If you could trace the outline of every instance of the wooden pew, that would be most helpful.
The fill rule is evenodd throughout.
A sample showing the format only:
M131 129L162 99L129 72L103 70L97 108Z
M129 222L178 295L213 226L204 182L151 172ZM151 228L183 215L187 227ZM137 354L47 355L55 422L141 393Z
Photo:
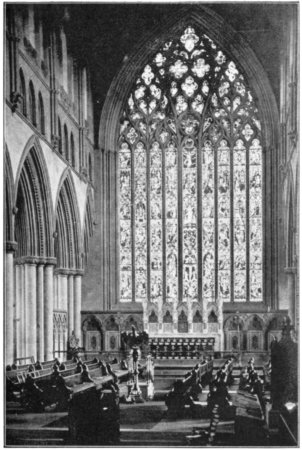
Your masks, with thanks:
M233 383L233 378L232 373L234 365L234 361L233 358L230 357L223 363L217 372L215 376L215 378L216 378L220 377L222 373L225 373L226 374L225 378L226 377L225 381L228 387L229 386Z
M213 365L213 361L209 361L202 364L197 364L186 377L182 380L180 379L175 381L173 388L171 389L166 398L166 405L168 409L168 416L173 417L177 416L181 416L184 412L187 406L193 406L192 402L195 398L199 390L201 393L201 385L205 377L207 378L212 375Z
M23 388L23 395L21 399L25 408L35 410L43 410L42 405L47 406L58 402L58 410L66 410L67 406L67 402L70 394L76 386L82 383L82 373L76 373L76 363L74 367L67 369L56 374L48 369L43 371L35 377L31 373L30 379L26 379L22 386ZM118 370L118 365L108 369L103 362L95 362L95 359L91 361L87 361L87 365L89 376L94 380L94 384L105 384L113 381L122 380L126 380L128 375L128 371Z
M20 383L24 382L27 375L30 372L34 378L38 378L47 375L51 374L56 360L52 360L54 361L49 361L45 363L41 363L42 369L37 370L33 364L22 366L22 368L19 367L15 370L6 371L6 377L11 379L14 382ZM73 361L69 360L62 363L67 367L65 368L70 368L76 364ZM34 369L31 373L28 369L32 366Z
M91 383L75 386L69 404L68 412L69 426L69 445L97 446L111 445L118 444L120 435L119 408L119 397L117 392L111 389L105 389L102 383L97 384Z

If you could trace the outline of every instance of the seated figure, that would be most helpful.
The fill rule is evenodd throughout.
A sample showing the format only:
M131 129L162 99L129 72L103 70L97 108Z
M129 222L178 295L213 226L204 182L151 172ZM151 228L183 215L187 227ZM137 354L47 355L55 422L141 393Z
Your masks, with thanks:
M50 377L50 382L53 384L55 384L57 380L58 377L62 375L60 375L60 370L58 366L55 364L53 367L51 376Z
M61 374L57 380L57 382L55 390L55 401L56 399L57 406L56 410L59 411L66 411L68 408L68 404L71 397L72 392L73 392L72 388L68 387L63 377L62 378Z
M101 370L102 372L102 376L106 376L109 375L107 367L102 360L100 363Z
M39 412L44 411L44 399L43 390L39 388L30 374L27 374L26 379L24 385L23 397L22 400L26 407L36 412Z
M173 387L171 391L167 394L165 402L167 407L168 407L168 412L173 414L174 415L181 415L184 411L186 405L190 404L190 398L189 396L184 389L184 385L182 380L176 380Z
M122 360L121 363L121 370L128 370L128 365L126 360Z
M249 374L248 369L246 366L242 371L240 376L239 389L245 389L249 387Z
M35 364L35 370L42 370L43 368L40 362L41 361L37 361Z
M81 373L82 373L83 369L83 365L81 361L78 361L75 371L76 374Z

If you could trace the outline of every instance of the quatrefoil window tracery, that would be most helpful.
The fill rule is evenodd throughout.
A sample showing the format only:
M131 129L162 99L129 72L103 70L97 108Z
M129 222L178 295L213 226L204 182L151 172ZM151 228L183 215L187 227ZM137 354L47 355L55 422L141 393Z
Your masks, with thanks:
M244 77L234 62L209 37L190 25L178 37L165 42L145 66L136 81L127 102L121 123L119 143L120 147L120 291L121 301L163 302L188 301L262 301L262 167L261 126L253 96ZM198 240L198 225L202 230L202 239Z

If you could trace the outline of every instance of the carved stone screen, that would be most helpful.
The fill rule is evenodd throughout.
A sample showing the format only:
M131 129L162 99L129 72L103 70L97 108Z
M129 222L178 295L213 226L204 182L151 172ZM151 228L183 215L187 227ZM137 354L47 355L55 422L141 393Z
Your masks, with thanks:
M161 304L165 302L262 302L262 187L263 183L262 164L261 129L255 100L246 79L232 59L207 36L189 25L179 36L167 41L150 59L137 76L121 119L119 142L120 264L120 302L152 302Z

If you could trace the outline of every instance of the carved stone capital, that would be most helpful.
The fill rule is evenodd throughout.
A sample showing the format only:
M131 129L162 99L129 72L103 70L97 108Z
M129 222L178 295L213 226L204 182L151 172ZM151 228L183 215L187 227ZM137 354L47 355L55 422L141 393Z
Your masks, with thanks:
M57 263L57 258L53 257L49 257L45 258L45 265L50 265L55 266Z
M28 256L21 258L24 264L34 265L43 264L44 259L42 258L31 256Z
M16 251L18 246L17 242L13 241L6 241L6 252L14 252Z
M57 261L56 258L52 257L48 257L30 256L22 256L24 257L20 257L15 260L15 263L21 265L26 264L45 265L56 265Z
M55 275L60 275L67 276L71 274L72 270L73 269L63 268L58 268L56 269L55 270Z
M75 268L56 268L55 270L55 274L57 275L70 276L68 275L79 276L83 276L84 274L84 270Z

